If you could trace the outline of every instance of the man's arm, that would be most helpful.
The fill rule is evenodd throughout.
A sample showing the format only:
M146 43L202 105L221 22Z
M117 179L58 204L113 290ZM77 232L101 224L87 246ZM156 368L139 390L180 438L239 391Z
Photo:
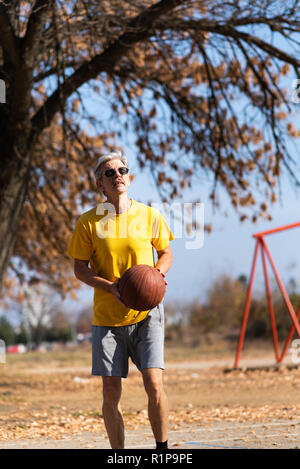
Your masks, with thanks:
M77 279L92 287L101 289L113 294L119 302L121 302L123 306L126 306L122 302L120 296L117 286L119 279L114 282L108 280L101 277L91 269L88 267L89 261L85 260L74 259L74 273Z
M170 245L168 245L165 249L158 251L157 250L158 259L155 267L163 274L163 276L166 274L172 264L173 256Z

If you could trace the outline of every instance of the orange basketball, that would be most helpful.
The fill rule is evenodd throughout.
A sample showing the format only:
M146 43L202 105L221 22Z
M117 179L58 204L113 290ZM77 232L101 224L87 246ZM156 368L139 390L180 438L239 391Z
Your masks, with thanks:
M139 311L143 311L152 309L160 303L165 295L166 287L165 282L161 274L158 270L151 266L143 264L139 264L132 267L127 270L120 279L118 286L121 298L125 305L130 308Z

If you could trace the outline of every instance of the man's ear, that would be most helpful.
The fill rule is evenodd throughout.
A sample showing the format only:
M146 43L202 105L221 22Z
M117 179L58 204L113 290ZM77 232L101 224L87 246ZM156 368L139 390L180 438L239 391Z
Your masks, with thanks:
M103 187L99 179L97 179L96 182L97 189L103 192Z
M135 175L130 174L128 180L128 188L130 186L132 181L135 179Z

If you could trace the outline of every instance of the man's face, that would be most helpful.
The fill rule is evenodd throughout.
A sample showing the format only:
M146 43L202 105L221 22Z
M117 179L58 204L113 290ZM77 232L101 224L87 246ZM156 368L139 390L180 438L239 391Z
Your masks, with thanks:
M101 166L101 176L99 180L97 180L97 187L109 198L110 195L119 194L126 192L130 184L130 180L129 173L125 174L120 174L119 169L125 167L121 160L117 159L108 161ZM107 170L115 170L115 173L112 175L106 175Z

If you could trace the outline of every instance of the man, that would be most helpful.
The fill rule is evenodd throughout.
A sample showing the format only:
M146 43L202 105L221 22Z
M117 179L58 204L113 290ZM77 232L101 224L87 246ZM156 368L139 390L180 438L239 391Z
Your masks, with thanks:
M127 377L129 355L142 374L144 387L148 397L148 414L158 450L167 448L167 419L168 409L167 398L163 387L164 351L164 312L162 303L150 311L136 311L126 307L122 302L118 289L118 280L127 269L136 264L148 264L156 267L164 278L172 263L172 253L169 243L174 237L159 211L129 198L127 192L130 182L129 170L127 160L119 151L99 157L95 170L96 185L101 195L107 197L105 202L79 216L67 253L74 258L74 273L79 280L94 288L94 315L92 329L92 375L102 376L103 388L103 417L112 449L124 449L124 426L120 402L122 387L122 379ZM157 262L155 262L153 248L157 251Z

